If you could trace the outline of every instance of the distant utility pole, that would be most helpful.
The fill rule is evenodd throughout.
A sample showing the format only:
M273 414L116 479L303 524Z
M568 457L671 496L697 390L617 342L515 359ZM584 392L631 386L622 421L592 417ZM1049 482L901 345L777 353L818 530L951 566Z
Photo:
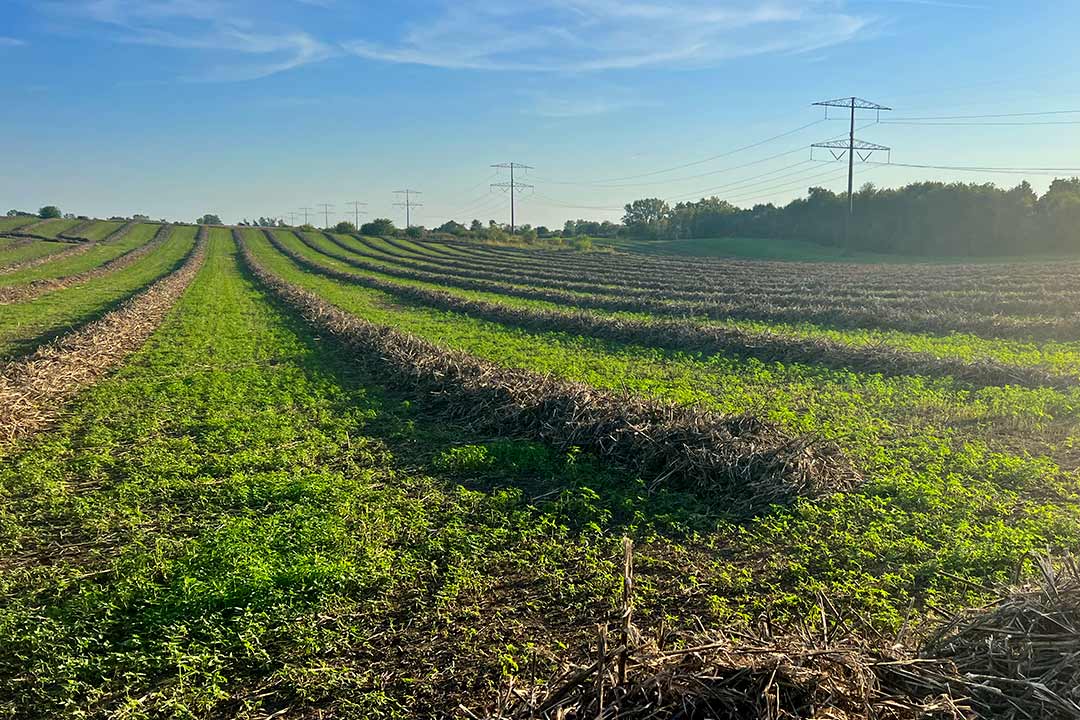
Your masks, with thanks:
M857 110L875 110L880 117L880 111L889 111L893 108L855 97L817 102L812 105L825 107L827 116L829 107L840 107L850 110L850 126L848 141L831 141L816 143L811 146L811 158L813 154L813 148L828 149L835 160L843 159L846 152L848 163L848 211L845 216L844 229L844 248L850 251L850 231L851 219L854 213L853 179L854 173L854 160L857 152L861 161L866 162L876 150L891 153L891 148L885 146L855 139L855 119Z
M298 209L304 213L304 225L309 225L309 214L312 209L308 207L303 207Z
M360 209L361 206L367 206L367 203L356 201L345 203L352 206L354 210L354 224L356 228L360 228L359 217L362 212Z
M324 228L329 229L329 212L333 205L326 203L320 203L319 205L322 209L324 213Z
M501 169L509 169L510 173L510 181L507 183L495 183L490 186L493 188L498 188L508 190L510 197L511 234L515 233L516 228L515 205L515 195L518 189L529 188L533 188L533 185L521 183L515 181L515 169L528 170L534 168L520 163L510 162L491 165L491 167Z
M290 227L294 227L295 225L295 221L297 213L295 212L291 212L289 213L290 223Z
M394 191L395 194L404 197L404 201L394 204L398 207L404 207L406 211L406 230L411 226L411 209L414 207L421 207L422 205L411 200L411 196L423 194L419 191L408 189Z

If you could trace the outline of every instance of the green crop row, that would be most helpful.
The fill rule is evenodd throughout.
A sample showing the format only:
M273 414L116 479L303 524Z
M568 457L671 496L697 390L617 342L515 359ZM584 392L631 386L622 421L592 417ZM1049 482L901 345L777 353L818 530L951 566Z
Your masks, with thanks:
M58 336L74 327L83 325L101 316L156 280L177 268L194 245L195 227L177 227L168 241L127 267L86 283L54 291L29 301L5 306L0 310L0 359L27 353L41 343Z
M256 232L248 240L258 257L279 274L314 291L349 312L488 359L617 391L625 389L681 403L699 403L730 413L753 412L799 433L810 433L838 443L865 471L867 482L862 491L781 511L737 532L744 552L767 559L759 572L717 592L717 604L743 612L768 597L782 597L797 606L823 584L881 619L898 617L903 604L913 597L933 603L962 596L970 587L954 578L981 583L1004 578L1029 549L1078 541L1077 476L1061 471L1052 458L1068 458L1076 439L1077 393L995 387L971 392L919 377L892 378L714 357L702 358L552 333L531 333L440 311L398 305L386 294L306 273L276 251ZM729 558L732 530L712 536Z
M44 279L57 279L66 277L93 269L147 243L154 237L160 226L148 224L139 224L120 240L94 245L85 252L32 268L0 276L0 287L21 284Z

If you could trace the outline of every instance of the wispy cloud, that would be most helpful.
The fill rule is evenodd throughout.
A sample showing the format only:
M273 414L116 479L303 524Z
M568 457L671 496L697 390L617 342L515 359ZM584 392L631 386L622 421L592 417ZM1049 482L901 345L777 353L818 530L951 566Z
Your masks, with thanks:
M382 61L461 69L549 71L589 71L654 67L702 69L732 58L773 53L794 53L818 50L852 40L873 25L873 17L845 11L840 0L675 0L666 3L652 0L534 0L528 4L506 0L459 0L445 4L432 16L407 26L397 41L386 43L362 38L343 44L347 50L359 56Z
M240 3L223 0L74 0L67 2L50 2L44 8L59 20L73 22L88 21L112 30L115 41L169 48L199 50L213 56L204 72L184 79L198 81L235 81L257 79L327 59L337 53L333 47L303 31L281 28L263 28L246 13ZM222 57L249 56L253 61L221 61Z
M27 45L26 41L20 39L0 36L0 47L19 47Z

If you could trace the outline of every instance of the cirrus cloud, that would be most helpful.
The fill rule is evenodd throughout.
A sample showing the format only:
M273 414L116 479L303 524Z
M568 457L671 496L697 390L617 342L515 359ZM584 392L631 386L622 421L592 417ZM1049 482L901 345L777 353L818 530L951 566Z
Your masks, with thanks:
M765 54L808 52L850 41L873 26L873 17L845 11L840 0L730 0L725 3L705 0L674 0L662 3L649 0L534 0L528 4L503 0L461 0L441 6L431 17L408 24L395 42L358 39L343 44L344 48L355 55L374 60L456 69L581 72L656 67L680 69L708 68L728 59Z

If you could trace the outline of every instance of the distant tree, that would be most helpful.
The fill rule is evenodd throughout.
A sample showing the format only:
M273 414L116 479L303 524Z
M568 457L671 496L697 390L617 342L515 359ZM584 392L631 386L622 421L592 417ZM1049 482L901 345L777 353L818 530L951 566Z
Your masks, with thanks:
M644 198L625 205L625 212L623 222L631 234L637 237L656 238L661 233L663 224L668 218L671 212L668 202L658 198Z
M378 218L363 224L360 229L360 233L364 235L379 236L391 235L396 234L397 230L393 223L390 219L382 218Z
M304 232L311 232L318 231L316 227L309 223L305 223L298 227L297 229Z
M73 213L64 213L64 216L63 214L64 219L77 219L77 216Z
M224 225L220 217L215 214L206 214L200 218L196 222L197 225Z
M345 234L357 233L357 228L354 223L347 221L338 222L333 228L334 232Z
M577 235L577 228L575 220L567 220L564 225L564 228L562 232L563 237L569 238Z
M538 239L538 233L534 228L528 226L518 233L522 240L527 243L535 243Z
M468 230L465 226L453 220L451 220L436 228L437 232L447 233L459 236L467 234Z
M551 236L551 231L545 226L541 225L536 227L536 231L538 236L542 237Z
M415 239L422 239L428 231L422 226L413 225L407 228L405 232L408 237Z
M144 214L134 214L132 217L133 220L137 220L144 221L149 220L149 216L148 216Z
M477 234L483 232L484 228L482 223L477 219L473 219L470 225L469 229L471 233Z
M45 219L52 219L61 218L62 216L61 210L55 206L43 206L38 213L38 217Z

